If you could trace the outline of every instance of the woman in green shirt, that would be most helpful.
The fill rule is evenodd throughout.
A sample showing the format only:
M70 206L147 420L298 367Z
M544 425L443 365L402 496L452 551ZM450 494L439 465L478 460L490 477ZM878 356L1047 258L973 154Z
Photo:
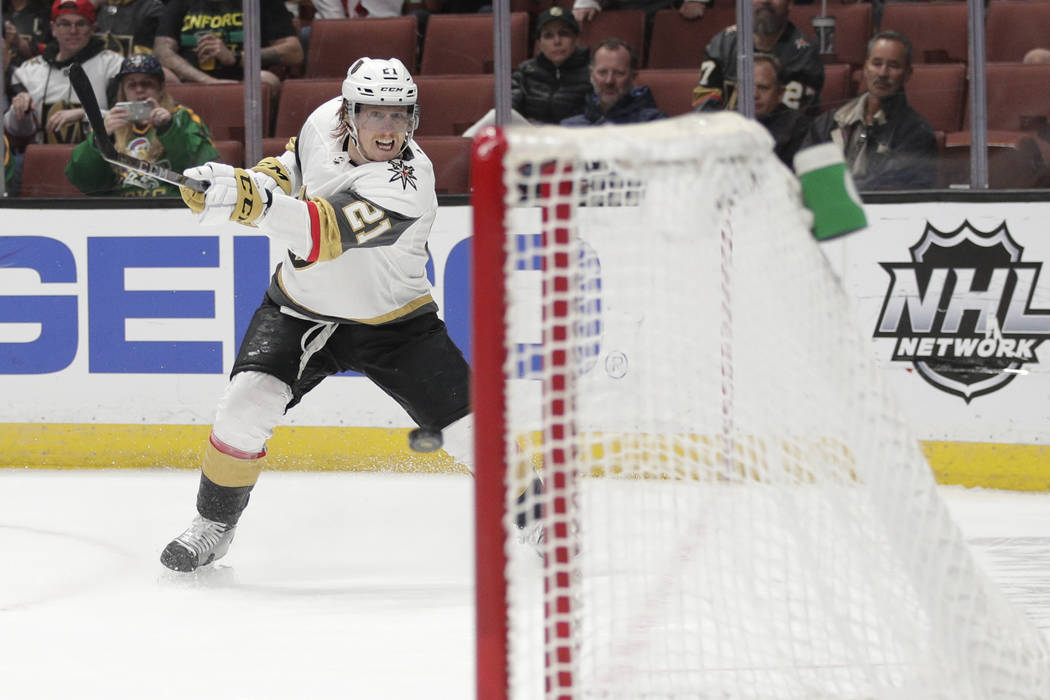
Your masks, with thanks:
M176 172L221 158L212 140L209 130L192 110L183 105L175 103L165 89L163 68L152 54L135 54L124 60L116 79L119 83L116 103L105 116L105 127L118 151L143 160L156 163ZM110 164L103 159L90 137L75 148L66 170L67 177L79 189L87 194L148 197L179 196L178 188L147 175Z

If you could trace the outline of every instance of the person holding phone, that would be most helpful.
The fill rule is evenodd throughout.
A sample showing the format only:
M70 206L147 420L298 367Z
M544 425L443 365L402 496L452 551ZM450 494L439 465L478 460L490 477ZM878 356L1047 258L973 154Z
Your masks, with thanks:
M174 102L166 90L164 71L158 59L150 54L136 54L123 60L118 76L117 102L105 115L105 128L118 151L177 171L220 158L207 127L192 109ZM149 175L112 165L104 160L91 138L76 146L65 172L72 184L85 193L118 196L179 196L179 188L158 180Z

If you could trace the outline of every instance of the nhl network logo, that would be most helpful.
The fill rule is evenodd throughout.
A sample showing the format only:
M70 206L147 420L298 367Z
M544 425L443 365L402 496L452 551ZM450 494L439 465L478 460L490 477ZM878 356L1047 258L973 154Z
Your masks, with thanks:
M912 263L880 263L891 277L874 336L895 339L892 361L911 362L920 376L935 387L970 402L973 398L1002 388L1016 377L1025 363L1038 361L1034 351L1050 334L1050 309L1032 309L1031 305L1042 264L1021 261L1023 249L1010 235L1004 222L990 232L977 231L966 220L957 230L946 233L927 225L922 238L910 248Z

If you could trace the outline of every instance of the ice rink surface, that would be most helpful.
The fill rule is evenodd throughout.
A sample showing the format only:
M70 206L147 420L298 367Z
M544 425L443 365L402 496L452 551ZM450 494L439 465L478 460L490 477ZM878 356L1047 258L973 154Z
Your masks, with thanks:
M255 491L227 558L196 575L168 573L157 561L163 546L192 520L198 475L187 471L0 471L0 698L15 700L62 699L257 699L468 700L474 697L472 553L472 480L464 475L390 475L335 473L265 473ZM952 511L987 571L1046 634L1050 634L1050 495L940 487Z

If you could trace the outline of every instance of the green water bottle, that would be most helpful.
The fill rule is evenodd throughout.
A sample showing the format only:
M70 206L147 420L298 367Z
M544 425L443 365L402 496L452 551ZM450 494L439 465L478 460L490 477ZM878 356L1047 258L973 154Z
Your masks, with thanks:
M800 150L794 157L795 170L801 182L804 204L814 214L813 234L819 240L825 240L864 228L868 225L862 202L846 166L842 151L837 144L828 142Z

